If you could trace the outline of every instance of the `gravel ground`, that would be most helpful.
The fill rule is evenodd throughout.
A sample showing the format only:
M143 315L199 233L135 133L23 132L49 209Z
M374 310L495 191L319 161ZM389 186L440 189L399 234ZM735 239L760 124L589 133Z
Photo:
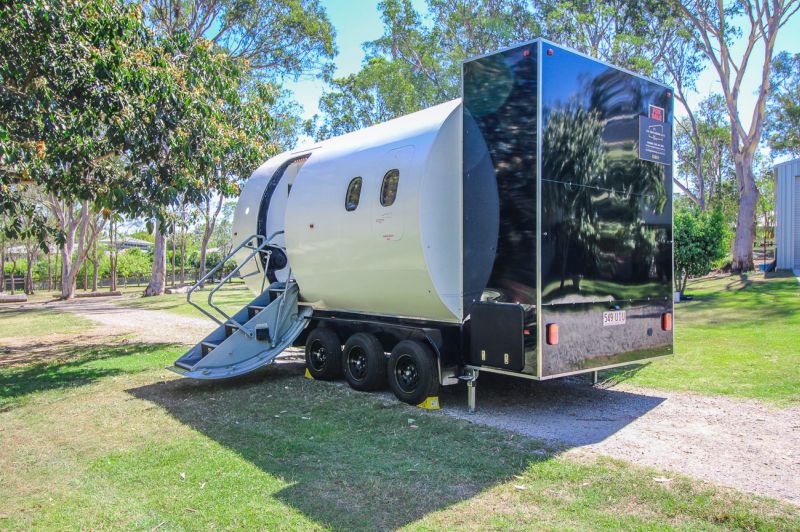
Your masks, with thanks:
M479 423L562 444L572 453L592 452L687 475L741 490L769 496L800 504L800 408L775 409L757 401L635 388L625 385L592 387L584 377L538 382L499 378L493 375L481 374L477 384L477 413L468 415L466 408L466 389L461 386L444 388L442 398L444 413Z
M715 483L800 504L800 408L775 409L757 401L635 388L624 384L591 386L584 377L537 382L482 373L478 381L476 414L466 412L466 389L464 384L442 388L441 403L444 414L548 441L564 447L567 453L597 453L690 476ZM119 306L111 300L87 300L57 304L62 308L96 322L114 334L133 333L142 341L193 344L213 329L213 323L206 319L185 317L161 311L137 309Z

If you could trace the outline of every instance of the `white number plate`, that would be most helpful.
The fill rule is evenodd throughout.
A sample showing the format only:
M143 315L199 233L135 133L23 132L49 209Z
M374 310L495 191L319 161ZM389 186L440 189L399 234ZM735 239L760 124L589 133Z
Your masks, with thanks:
M621 325L626 323L626 312L622 310L617 311L611 311L603 312L603 326L610 326Z

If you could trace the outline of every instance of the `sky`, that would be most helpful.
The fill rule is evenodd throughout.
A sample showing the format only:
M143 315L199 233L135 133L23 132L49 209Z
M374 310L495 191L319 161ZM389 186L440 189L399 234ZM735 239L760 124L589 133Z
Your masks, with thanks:
M335 59L336 77L345 76L358 71L364 56L362 44L380 37L384 31L377 8L378 0L321 0L336 31L336 42L339 53ZM319 112L318 103L325 86L324 82L316 79L302 78L296 81L288 81L285 86L294 93L294 97L303 108L303 118L310 118ZM740 97L740 107L746 127L749 124L760 79L760 63L759 59L764 49L760 47L754 51L748 74L745 79ZM800 52L800 13L785 25L778 37L776 51ZM690 103L695 109L700 100L711 92L719 92L719 83L716 71L709 65L697 82L697 91L689 97ZM412 0L413 5L422 14L426 13L425 0ZM740 46L734 48L734 52L742 51ZM678 108L677 115L683 114ZM301 143L308 139L301 139Z

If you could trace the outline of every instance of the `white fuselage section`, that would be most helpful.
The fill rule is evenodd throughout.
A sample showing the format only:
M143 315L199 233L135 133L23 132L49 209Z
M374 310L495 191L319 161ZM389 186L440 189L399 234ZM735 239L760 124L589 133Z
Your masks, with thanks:
M258 169L244 187L235 215L234 239L238 241L258 231L258 216L265 216L265 237L277 231L286 231L276 242L286 247L290 267L276 274L283 281L290 270L300 289L301 300L317 309L454 322L462 321L462 198L461 107L459 99L410 115L322 142L310 148L276 156ZM381 189L385 174L393 169L399 171L396 197L392 205L382 206ZM357 207L349 211L344 207L349 184L356 177L363 178ZM242 271L250 287L258 292L262 285L253 262L250 271ZM261 205L267 192L266 210Z

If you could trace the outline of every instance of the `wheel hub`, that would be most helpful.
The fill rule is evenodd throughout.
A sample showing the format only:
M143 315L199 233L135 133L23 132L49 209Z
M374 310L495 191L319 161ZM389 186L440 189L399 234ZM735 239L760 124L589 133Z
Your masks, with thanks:
M362 349L355 347L348 353L348 363L351 375L357 380L361 380L365 378L367 373L367 359L366 354Z
M311 364L315 370L321 370L325 365L327 358L327 350L318 341L313 343L310 352L311 355L310 360Z
M416 364L410 357L404 356L399 359L395 368L395 376L396 374L398 384L403 391L409 393L413 392L417 388L419 381L419 376Z

